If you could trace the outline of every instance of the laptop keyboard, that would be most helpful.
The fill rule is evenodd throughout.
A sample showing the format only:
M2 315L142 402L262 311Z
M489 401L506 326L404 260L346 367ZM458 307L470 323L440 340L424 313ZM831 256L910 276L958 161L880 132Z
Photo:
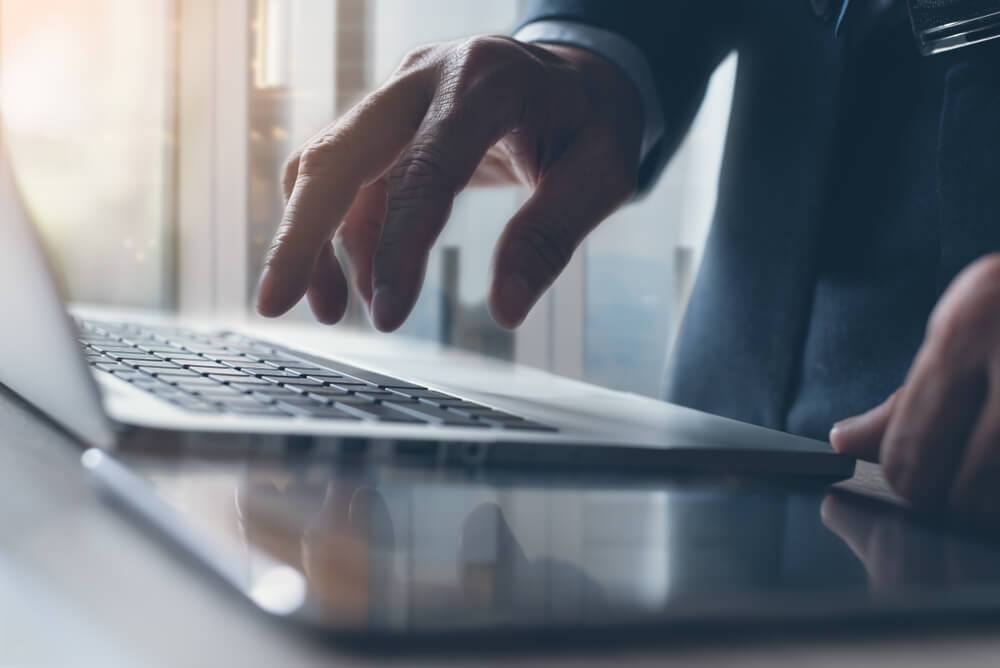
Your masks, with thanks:
M206 334L182 329L79 320L80 338L88 364L180 408L197 413L355 421L408 424L427 424L518 431L556 431L551 427L419 385L349 365L322 366L284 352L269 344L229 334Z

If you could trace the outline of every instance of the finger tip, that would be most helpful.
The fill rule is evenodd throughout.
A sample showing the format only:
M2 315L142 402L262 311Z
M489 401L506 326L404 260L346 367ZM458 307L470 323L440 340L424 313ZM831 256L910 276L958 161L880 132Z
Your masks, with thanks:
M273 276L269 267L265 267L261 275L258 285L256 307L257 312L261 315L268 318L272 318L280 316L284 312L281 308L276 297L276 293Z
M504 306L491 303L489 307L490 313L496 324L505 329L511 330L520 326L523 322L525 318L508 310Z
M258 314L266 318L276 318L283 314L271 301L262 295L258 295L256 309Z
M496 279L489 300L489 309L492 317L497 324L507 329L513 329L523 324L534 301L531 291L524 280L515 275Z
M850 420L843 420L833 425L828 435L829 443L837 453L872 461L877 460L882 438L876 438L865 430L856 428L854 423Z
M405 314L401 315L401 306L395 291L388 287L379 287L374 290L370 305L370 312L372 323L377 330L384 333L392 332L398 329L405 319Z
M305 293L307 288L308 276L304 277L286 273L279 276L274 272L273 267L269 267L264 270L258 286L257 305L257 310L260 315L270 318L275 318L285 314L298 302Z
M846 443L844 437L844 431L839 423L832 425L828 435L828 439L832 447L837 451L842 453L845 451Z
M317 321L325 325L334 325L340 322L346 313L347 305L346 297L342 295L331 295L311 289L307 292L310 307Z

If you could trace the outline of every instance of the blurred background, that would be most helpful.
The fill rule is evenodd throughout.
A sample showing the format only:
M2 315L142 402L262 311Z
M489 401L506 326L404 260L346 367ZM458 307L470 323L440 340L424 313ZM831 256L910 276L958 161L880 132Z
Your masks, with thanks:
M250 309L264 252L282 212L279 176L285 159L293 149L387 77L410 48L420 44L484 33L508 33L517 26L521 0L475 3L459 0L101 0L4 0L0 17L0 94L10 153L21 186L54 256L66 292L75 301L215 314ZM734 55L717 70L690 135L650 195L608 219L587 241L559 281L519 330L510 333L493 325L485 306L489 261L495 239L526 193L517 189L462 193L432 256L422 296L403 333L533 365L617 389L659 397L664 365L696 268L712 211L735 70ZM353 304L346 325L370 329L365 314ZM301 307L291 317L311 319Z

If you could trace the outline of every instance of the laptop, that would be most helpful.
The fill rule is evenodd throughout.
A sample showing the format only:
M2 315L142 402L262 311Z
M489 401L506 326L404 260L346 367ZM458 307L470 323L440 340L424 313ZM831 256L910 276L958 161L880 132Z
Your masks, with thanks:
M684 470L784 474L836 479L852 476L855 460L835 453L828 444L508 364L484 363L443 353L421 353L396 343L396 356L374 355L381 344L354 346L346 357L338 353L338 332L325 329L324 344L307 349L264 338L247 328L211 329L173 319L68 309L59 292L39 238L22 201L7 157L0 157L0 224L4 238L0 248L0 382L90 448L216 448L235 452L248 448L319 448L333 454L469 467L550 467L655 472Z

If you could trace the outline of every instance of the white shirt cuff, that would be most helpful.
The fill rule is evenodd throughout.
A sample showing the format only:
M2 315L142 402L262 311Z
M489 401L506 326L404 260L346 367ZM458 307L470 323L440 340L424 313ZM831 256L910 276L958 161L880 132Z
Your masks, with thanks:
M524 42L538 42L571 45L588 50L604 58L620 67L638 91L644 111L644 129L639 159L643 160L664 134L664 121L661 102L648 61L635 45L616 33L577 22L557 20L543 20L527 24L514 35L515 39Z

